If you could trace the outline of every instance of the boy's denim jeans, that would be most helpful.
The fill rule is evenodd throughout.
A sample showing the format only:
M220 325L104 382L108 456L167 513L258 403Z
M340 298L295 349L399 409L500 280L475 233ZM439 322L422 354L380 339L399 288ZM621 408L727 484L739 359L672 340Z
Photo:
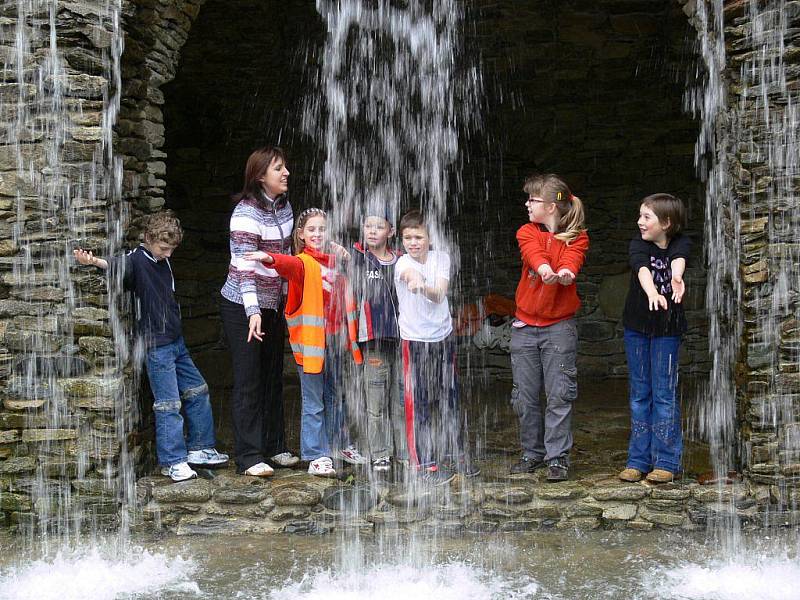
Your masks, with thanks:
M156 445L159 464L165 467L187 461L188 451L215 447L214 425L207 384L193 362L182 337L172 343L152 348L147 352L146 361L147 372L154 399L154 410L156 426ZM184 418L187 426L188 438L184 439Z
M327 339L323 371L317 374L305 373L302 366L298 365L301 388L302 405L301 412L301 460L315 460L323 456L332 457L332 450L344 449L349 443L345 419L345 409L339 388L341 373L339 361L335 349L330 347L336 343Z
M646 473L655 468L675 473L680 471L682 448L682 436L680 406L677 396L679 336L651 337L629 329L624 330L624 340L629 370L631 421L631 430L627 466Z

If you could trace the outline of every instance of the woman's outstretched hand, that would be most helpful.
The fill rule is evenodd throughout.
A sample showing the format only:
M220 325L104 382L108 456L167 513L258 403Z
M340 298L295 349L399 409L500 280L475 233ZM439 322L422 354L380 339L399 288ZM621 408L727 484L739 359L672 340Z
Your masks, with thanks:
M274 260L272 256L266 252L260 251L251 251L243 254L243 259L251 261L259 261L266 264L273 264Z

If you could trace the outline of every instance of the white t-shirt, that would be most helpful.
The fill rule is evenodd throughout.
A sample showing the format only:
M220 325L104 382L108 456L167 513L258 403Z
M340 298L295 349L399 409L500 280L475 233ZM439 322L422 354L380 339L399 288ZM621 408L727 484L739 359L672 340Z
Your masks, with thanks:
M400 280L401 273L412 268L423 275L426 286L435 286L438 279L450 280L450 258L447 253L438 251L429 251L424 264L418 262L405 253L399 258L395 267L395 279L399 308L398 322L401 339L413 341L436 342L445 339L452 331L452 322L447 297L440 303L435 303L421 293L411 293L405 282Z

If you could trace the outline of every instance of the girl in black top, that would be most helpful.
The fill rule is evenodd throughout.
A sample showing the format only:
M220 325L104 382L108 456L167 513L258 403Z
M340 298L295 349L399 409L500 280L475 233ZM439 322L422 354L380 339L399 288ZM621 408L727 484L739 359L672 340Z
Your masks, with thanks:
M655 194L642 199L638 222L639 234L630 241L629 254L632 271L630 288L626 300L623 317L625 346L629 369L630 399L632 424L627 465L618 477L625 481L639 481L646 472L648 481L659 483L671 481L680 468L682 448L680 406L677 398L678 354L681 337L688 327L681 301L686 290L683 276L691 247L691 241L681 233L685 220L685 209L679 199L667 194Z

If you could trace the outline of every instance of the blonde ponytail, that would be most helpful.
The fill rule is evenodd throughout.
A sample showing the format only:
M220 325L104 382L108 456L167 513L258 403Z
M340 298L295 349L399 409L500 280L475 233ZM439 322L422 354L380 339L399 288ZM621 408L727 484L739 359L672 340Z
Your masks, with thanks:
M566 244L571 243L586 229L584 223L585 218L583 205L580 199L573 195L569 187L561 178L554 174L530 175L524 183L523 189L528 195L540 197L544 201L554 202L559 212L558 232L553 236Z

